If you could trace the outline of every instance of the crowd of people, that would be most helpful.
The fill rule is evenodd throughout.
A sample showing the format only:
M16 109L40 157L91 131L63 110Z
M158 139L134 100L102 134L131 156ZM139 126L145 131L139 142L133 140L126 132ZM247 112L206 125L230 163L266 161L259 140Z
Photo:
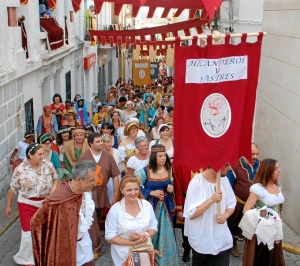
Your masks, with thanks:
M192 253L192 265L229 265L230 255L239 256L237 241L246 239L239 226L244 214L255 207L260 208L266 205L280 214L279 206L284 200L279 182L280 170L278 163L273 159L258 160L258 146L252 143L252 162L243 156L233 168L227 163L221 170L221 181L220 190L216 190L217 173L208 166L192 179L189 169L180 168L175 171L172 167L174 152L173 120L174 112L174 88L172 76L154 81L150 86L136 86L131 78L127 83L121 77L114 86L111 82L105 101L101 102L97 96L93 99L91 110L87 106L86 101L80 94L76 94L73 101L67 100L64 103L60 94L53 95L52 103L44 107L36 129L37 143L33 132L26 132L23 140L18 143L10 158L10 163L14 169L7 201L6 215L11 216L11 206L14 196L18 193L18 204L22 229L22 238L19 252L13 257L16 263L26 265L95 265L94 261L101 257L103 243L100 230L105 230L105 239L111 246L111 254L114 266L129 265L137 254L150 265L164 266L179 265L176 242L182 242L184 252L181 259L185 262L190 262ZM265 242L257 246L257 239L254 237L245 241L245 250L243 258L243 266L259 265L263 255L265 265L285 265L280 238L275 240L274 249L269 249ZM182 240L175 238L174 227L182 228ZM217 204L222 203L219 214Z

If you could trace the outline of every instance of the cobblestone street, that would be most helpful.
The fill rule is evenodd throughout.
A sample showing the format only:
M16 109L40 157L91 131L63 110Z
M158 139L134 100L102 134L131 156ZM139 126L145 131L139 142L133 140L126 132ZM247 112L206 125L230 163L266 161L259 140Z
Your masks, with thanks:
M20 243L21 233L21 228L20 223L18 218L17 221L12 224L5 232L0 238L0 266L17 266L17 264L13 261L13 257L18 251ZM96 262L96 266L113 266L110 254L110 250L109 246L105 240L103 242L104 246L103 247L103 254ZM285 262L287 266L300 266L300 255L298 255L284 251ZM191 263L183 263L181 259L182 253L183 255L183 250L181 246L181 234L179 229L175 229L176 236L179 241L178 245L179 257L179 266L191 266ZM231 256L230 260L230 266L242 266L242 256L235 258ZM243 243L239 243L241 252L243 249ZM172 266L170 265L164 265L167 266Z

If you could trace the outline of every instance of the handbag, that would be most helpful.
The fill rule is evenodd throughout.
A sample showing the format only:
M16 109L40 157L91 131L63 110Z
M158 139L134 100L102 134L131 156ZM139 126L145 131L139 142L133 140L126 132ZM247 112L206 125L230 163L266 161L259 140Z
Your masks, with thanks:
M158 253L157 251L153 249L153 246L151 242L151 245L145 245L138 247L134 247L130 252L127 258L122 264L122 266L155 266L155 254L159 254ZM147 242L145 244L149 242L147 240Z

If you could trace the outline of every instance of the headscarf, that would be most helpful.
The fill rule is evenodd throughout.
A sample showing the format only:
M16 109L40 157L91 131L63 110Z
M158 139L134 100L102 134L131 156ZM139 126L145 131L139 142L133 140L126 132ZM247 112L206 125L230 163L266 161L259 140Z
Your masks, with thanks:
M162 124L160 125L159 125L158 129L158 133L160 133L161 129L164 127L170 128L169 127L167 124Z
M82 108L84 120L86 124L88 121L87 109L85 100L82 98L80 98L78 99L77 100L75 107L77 114L79 114L78 113L79 105L78 107L79 101L83 101L83 106L79 108ZM80 120L80 116L78 115L77 118L77 120L81 121Z
M146 99L149 97L151 98L151 101L153 101L153 95L150 93L146 93L145 92L144 97L143 99L144 103L147 103Z
M48 105L47 105L43 107L44 114L46 111L47 110L49 109L52 110L50 106Z
M127 101L125 105L126 108L128 104L132 104L134 108L135 104L131 101Z
M40 144L42 144L51 139L51 134L50 133L46 133L46 134L41 135L40 140L39 139Z
M85 134L85 130L82 128L76 128L72 130L72 136L73 138L76 134L81 133Z

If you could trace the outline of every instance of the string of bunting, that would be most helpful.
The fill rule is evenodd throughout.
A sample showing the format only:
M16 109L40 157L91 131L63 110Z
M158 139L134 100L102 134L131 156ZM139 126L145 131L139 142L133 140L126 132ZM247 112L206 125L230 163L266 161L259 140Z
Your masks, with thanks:
M107 31L99 30L90 30L90 36L92 41L99 40L97 41L103 45L109 42L112 47L116 42L120 48L122 44L126 44L126 49L128 49L130 44L135 44L138 36L142 43L146 42L145 36L150 35L151 41L156 41L155 34L161 34L163 39L167 38L167 33L171 32L174 37L178 37L178 31L183 31L186 36L190 35L190 28L196 28L198 34L201 34L203 32L202 25L209 23L208 19L204 20L198 19L194 19L185 21L173 24L144 29L127 30L119 31L115 31L111 30Z
M147 41L143 43L139 40L136 40L135 44L133 44L133 48L135 49L137 44L138 45L141 45L141 48L144 49L145 49L145 46L148 51L151 45L153 46L154 50L164 49L168 47L174 47L175 45L176 44L172 41Z

